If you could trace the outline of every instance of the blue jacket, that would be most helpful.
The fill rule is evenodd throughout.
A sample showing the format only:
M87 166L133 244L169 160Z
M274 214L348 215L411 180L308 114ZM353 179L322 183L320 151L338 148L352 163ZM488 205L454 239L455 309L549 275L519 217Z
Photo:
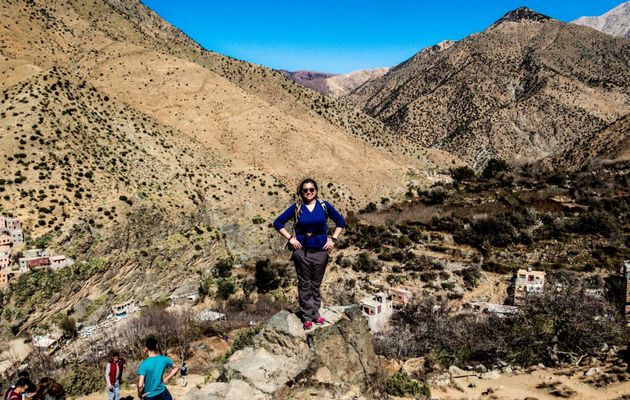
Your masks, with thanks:
M315 200L315 207L311 213L304 204L301 206L297 224L295 226L295 236L305 249L321 249L325 244L327 240L327 228L326 224L327 220L326 213L318 200ZM296 205L293 204L284 211L274 222L274 227L277 231L283 228L288 221L295 218ZM342 215L329 203L325 202L328 215L335 223L337 228L345 228L345 221Z

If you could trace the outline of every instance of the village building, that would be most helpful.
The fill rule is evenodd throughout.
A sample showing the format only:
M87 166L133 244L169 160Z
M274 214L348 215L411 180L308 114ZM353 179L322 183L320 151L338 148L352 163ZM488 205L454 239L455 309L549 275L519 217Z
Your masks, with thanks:
M11 236L6 234L0 234L0 252L10 252L12 248L13 244Z
M9 267L10 263L10 253L6 252L0 252L0 270L6 269Z
M225 321L226 319L226 314L210 310L206 310L200 312L195 315L195 319L198 321L206 321L210 322L215 321Z
M56 256L52 256L48 257L50 262L50 267L54 270L68 266L73 264L73 261L65 256L66 255L58 255Z
M24 252L24 258L34 258L43 257L45 254L44 250L37 248L33 248L35 249L29 249Z
M48 257L40 257L36 258L28 259L25 261L26 265L26 270L35 271L45 269L49 267L51 263Z
M136 313L139 309L134 300L129 300L125 302L111 306L113 316L117 319L121 319L125 318L130 314Z
M471 302L465 304L465 308L468 308L475 312L489 314L493 314L502 317L512 316L517 314L519 309L517 306L512 306L492 303L482 302Z
M514 305L522 305L526 303L527 297L530 293L542 293L545 285L545 277L546 273L543 271L536 271L519 269L516 278L514 294Z
M24 242L24 238L22 229L10 229L8 231L14 244L20 244Z
M370 330L375 333L381 331L385 326L393 313L393 307L391 297L383 292L380 292L365 298L360 303L362 313L367 319Z
M403 307L410 303L413 297L413 294L411 290L406 288L400 287L394 287L396 288L391 288L389 292L392 299L392 303L394 308L398 309Z
M9 281L11 277L11 274L9 270L7 269L3 269L1 270L0 271L0 288L4 288L8 286L9 285Z
M22 229L22 225L20 220L16 218L12 218L4 217L4 227L9 230L20 230Z

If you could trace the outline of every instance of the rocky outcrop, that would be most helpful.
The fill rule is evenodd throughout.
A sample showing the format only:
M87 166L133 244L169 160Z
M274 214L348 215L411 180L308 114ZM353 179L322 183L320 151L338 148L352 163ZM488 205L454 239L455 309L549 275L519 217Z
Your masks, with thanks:
M305 399L315 397L329 399L372 399L381 397L378 389L380 380L378 364L366 321L358 308L324 307L322 314L327 320L327 324L310 332L305 332L297 316L287 311L282 311L271 318L254 340L254 345L238 351L231 356L223 368L221 381L190 390L188 397L194 400L251 399Z

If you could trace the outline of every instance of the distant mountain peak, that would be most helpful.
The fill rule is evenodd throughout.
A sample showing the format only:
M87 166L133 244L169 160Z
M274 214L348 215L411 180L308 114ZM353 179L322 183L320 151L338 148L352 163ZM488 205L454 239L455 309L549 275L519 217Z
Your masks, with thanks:
M538 22L542 22L552 19L545 15L532 10L526 7L521 7L507 13L501 18L495 22L492 26L497 26L505 22L518 22L527 21Z

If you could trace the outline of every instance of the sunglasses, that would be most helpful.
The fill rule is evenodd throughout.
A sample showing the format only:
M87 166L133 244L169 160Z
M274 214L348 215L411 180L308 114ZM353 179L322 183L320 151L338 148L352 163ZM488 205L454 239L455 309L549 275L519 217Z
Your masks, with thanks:
M313 193L317 190L314 188L303 188L302 191L302 193Z

